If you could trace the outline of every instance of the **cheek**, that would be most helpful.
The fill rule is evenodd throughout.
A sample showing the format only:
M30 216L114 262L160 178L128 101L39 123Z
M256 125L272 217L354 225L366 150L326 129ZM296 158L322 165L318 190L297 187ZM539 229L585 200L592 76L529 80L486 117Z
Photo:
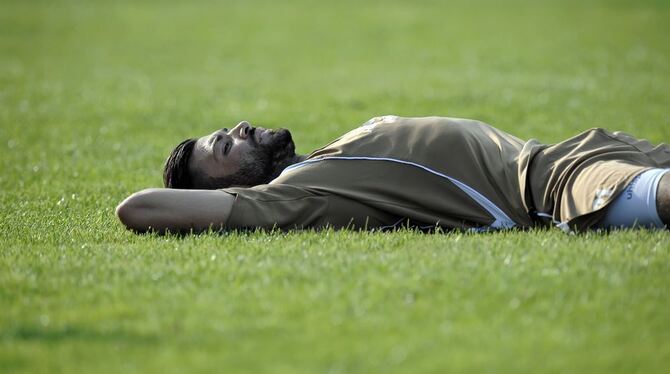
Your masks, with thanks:
M202 170L207 176L211 177L215 177L219 176L220 173L222 168L213 160L207 160L202 163L200 170Z
M245 143L237 143L234 152L230 152L228 158L231 162L239 164L239 162L248 160L251 156L253 152L252 146L251 148L248 143L244 142Z
M244 155L243 152L239 152L242 150L234 150L229 153L227 157L218 165L218 168L225 171L225 174L233 174L238 170L241 163L244 159Z

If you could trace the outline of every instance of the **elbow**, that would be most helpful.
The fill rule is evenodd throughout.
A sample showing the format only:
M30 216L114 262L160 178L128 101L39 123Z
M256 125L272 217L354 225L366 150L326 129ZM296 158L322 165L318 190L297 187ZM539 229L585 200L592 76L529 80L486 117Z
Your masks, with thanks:
M126 228L132 229L133 225L133 217L136 213L134 212L135 208L133 205L133 199L134 195L131 195L120 203L118 205L115 212L117 217Z
M145 189L131 195L121 202L116 208L116 215L126 228L138 232L147 232L150 228L150 223L147 218L149 217L151 208L150 199L154 189Z

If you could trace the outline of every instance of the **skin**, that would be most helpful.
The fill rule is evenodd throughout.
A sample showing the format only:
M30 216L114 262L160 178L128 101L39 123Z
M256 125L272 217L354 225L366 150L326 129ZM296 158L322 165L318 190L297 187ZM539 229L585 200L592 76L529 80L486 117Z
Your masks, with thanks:
M230 214L234 200L234 196L220 190L188 190L157 188L150 188L134 193L123 201L117 206L116 213L118 217L127 228L137 232L155 231L159 233L174 232L174 233L194 231L199 232L210 229L218 230L223 228Z
M251 127L248 122L242 121L230 131L224 128L202 137L197 140L189 160L189 169L198 171L209 176L217 177L235 173L239 168L239 164L245 154L248 153L252 146L249 142L250 131Z
M667 172L661 179L659 185L657 193L657 202L656 200L658 214L661 219L668 227L670 230L670 172Z
M261 128L253 128L247 121L243 121L230 130L224 128L202 137L197 140L189 161L189 169L195 171L194 177L203 176L214 178L229 176L237 172L241 163L247 160L252 151L260 145L264 145L273 140L271 131Z

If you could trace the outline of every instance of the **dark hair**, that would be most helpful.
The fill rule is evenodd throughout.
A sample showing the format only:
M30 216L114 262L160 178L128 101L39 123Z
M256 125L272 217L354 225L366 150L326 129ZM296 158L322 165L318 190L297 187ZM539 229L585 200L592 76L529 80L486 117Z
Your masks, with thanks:
M163 180L166 188L185 189L193 188L193 182L188 169L188 163L197 139L192 138L185 140L175 147L166 161L163 174Z

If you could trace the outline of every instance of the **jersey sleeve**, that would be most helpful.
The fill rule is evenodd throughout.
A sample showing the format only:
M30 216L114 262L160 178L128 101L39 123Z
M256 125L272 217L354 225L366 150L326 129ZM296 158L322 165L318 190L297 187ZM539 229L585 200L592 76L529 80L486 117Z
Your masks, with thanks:
M271 229L276 228L284 230L312 228L318 229L327 227L369 229L385 225L397 218L353 200L314 189L285 184L268 184L247 188L228 188L222 190L235 196L232 210L225 227L231 229Z

